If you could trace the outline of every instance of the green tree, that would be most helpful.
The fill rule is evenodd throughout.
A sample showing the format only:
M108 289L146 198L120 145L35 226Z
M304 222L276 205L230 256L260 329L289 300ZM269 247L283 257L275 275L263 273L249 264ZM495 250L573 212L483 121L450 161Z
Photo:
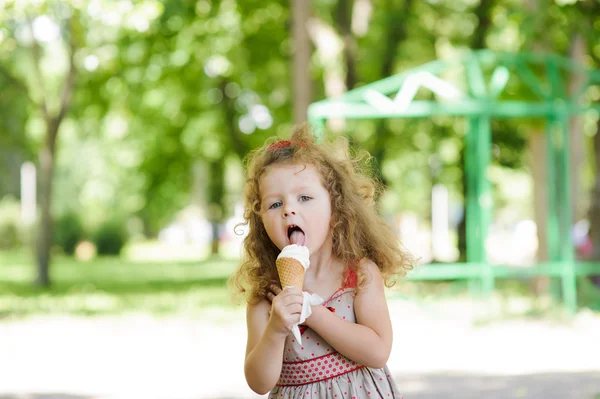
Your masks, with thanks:
M69 109L76 70L74 55L78 45L80 29L78 29L80 23L77 11L67 14L64 9L43 4L38 9L15 2L8 2L3 11L5 26L10 27L8 45L15 48L13 56L4 61L11 65L2 67L5 77L27 97L31 107L43 120L43 134L38 154L39 172L39 199L41 216L37 241L38 284L45 286L50 284L49 276L50 248L52 240L52 217L51 213L52 195L52 186L59 129ZM58 71L47 71L42 65L45 60L49 40L47 35L54 35L64 59ZM25 66L30 67L33 71L30 75L20 76L16 71Z
M597 44L600 37L600 27L597 26L600 19L600 8L597 1L589 0L581 0L569 8L569 19L572 23L573 30L581 35L585 39L587 53L590 60L590 68L596 69L600 69L600 49ZM593 252L591 258L596 261L600 261L600 119L596 123L596 131L592 139L591 151L593 182L589 195L590 195L588 216L590 223L590 237L593 247ZM594 100L598 103L598 97Z
M56 195L53 189L57 162L60 158L60 148L66 144L59 139L59 134L66 129L70 134L68 142L72 141L79 124L100 126L109 106L119 101L104 102L98 92L102 84L90 85L89 71L97 69L99 63L105 61L93 53L103 51L110 59L113 41L121 31L137 26L141 31L152 16L153 10L157 9L156 2L149 0L111 14L111 19L101 12L107 7L112 7L112 2L98 2L92 7L80 2L45 2L32 4L15 1L4 2L0 11L2 38L0 42L0 74L9 85L9 90L18 90L27 101L27 115L22 140L37 153L38 165L40 219L37 243L37 284L50 285L50 248L52 241L52 217Z

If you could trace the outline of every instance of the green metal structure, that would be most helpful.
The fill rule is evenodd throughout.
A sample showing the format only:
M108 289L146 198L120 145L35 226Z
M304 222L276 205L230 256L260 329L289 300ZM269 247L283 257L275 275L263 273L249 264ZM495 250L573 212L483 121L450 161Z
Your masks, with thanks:
M572 208L570 196L569 124L569 117L591 110L600 111L600 104L591 104L587 99L590 90L598 90L600 83L600 71L588 69L565 58L550 54L528 53L498 53L484 50L471 52L451 61L435 61L347 92L340 97L327 99L311 104L308 110L309 121L318 132L324 128L325 121L330 118L361 119L404 118L424 118L436 115L467 117L465 140L467 263L424 265L409 274L409 279L420 280L455 279L468 279L471 287L477 286L478 291L489 297L493 290L497 278L548 276L561 279L563 304L573 313L577 305L577 276L600 274L600 264L576 262L572 238ZM484 245L492 219L492 195L486 171L491 159L491 118L537 117L545 120L547 143L547 236L550 260L531 267L518 267L503 265L493 265L488 261ZM415 98L422 87L435 95L435 100L419 100ZM576 79L582 83L573 91L567 92L568 83Z

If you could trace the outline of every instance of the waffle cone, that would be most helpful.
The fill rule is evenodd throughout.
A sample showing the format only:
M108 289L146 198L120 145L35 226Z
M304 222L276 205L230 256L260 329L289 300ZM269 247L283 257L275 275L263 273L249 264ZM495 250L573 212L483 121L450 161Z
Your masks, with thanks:
M282 287L291 286L297 287L302 292L305 270L301 263L297 260L293 258L280 258L276 260L276 266L278 271L279 277Z

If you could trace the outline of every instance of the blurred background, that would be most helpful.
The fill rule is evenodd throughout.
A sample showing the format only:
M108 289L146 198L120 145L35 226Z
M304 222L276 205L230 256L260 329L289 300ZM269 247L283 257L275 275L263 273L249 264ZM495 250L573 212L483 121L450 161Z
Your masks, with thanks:
M273 135L287 137L293 125L306 120L308 105L436 60L455 60L470 50L554 54L590 70L600 70L600 3L596 0L66 0L0 0L0 399L185 398L254 398L242 375L246 335L243 299L236 298L225 282L238 264L245 228L242 223L243 160L247 153ZM600 398L600 278L591 272L577 278L577 309L565 311L555 281L544 275L497 280L491 297L474 297L470 279L401 279L388 293L395 338L389 365L405 398ZM373 173L385 184L378 208L406 246L426 267L466 260L464 118L438 116L424 119L330 120L326 128L373 154ZM487 262L524 268L549 259L542 206L545 202L544 121L534 118L492 120L491 164L486 173L493 198L493 216L485 245ZM600 262L600 124L598 114L599 80L577 98L590 108L569 123L572 231L560 240L572 240L576 260ZM527 86L507 85L512 98L532 98Z

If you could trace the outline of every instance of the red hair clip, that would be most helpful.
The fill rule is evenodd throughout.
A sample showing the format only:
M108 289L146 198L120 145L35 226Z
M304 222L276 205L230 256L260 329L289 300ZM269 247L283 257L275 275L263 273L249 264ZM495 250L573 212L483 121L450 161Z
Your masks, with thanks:
M273 151L288 147L292 145L294 145L302 147L306 147L306 144L301 142L297 142L289 140L282 140L273 143L266 149L269 151Z

